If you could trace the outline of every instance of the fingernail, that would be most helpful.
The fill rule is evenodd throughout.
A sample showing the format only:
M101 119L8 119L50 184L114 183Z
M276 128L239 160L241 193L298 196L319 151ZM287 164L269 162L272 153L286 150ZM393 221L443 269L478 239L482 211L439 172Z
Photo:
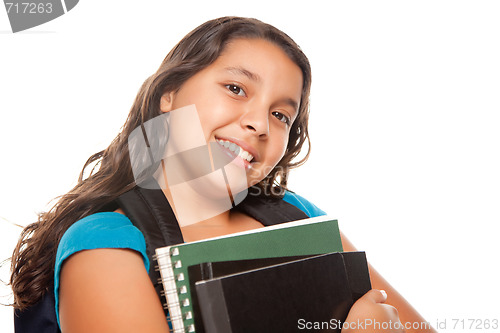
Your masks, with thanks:
M387 298L387 294L385 290L380 290L380 291L384 297L385 298Z

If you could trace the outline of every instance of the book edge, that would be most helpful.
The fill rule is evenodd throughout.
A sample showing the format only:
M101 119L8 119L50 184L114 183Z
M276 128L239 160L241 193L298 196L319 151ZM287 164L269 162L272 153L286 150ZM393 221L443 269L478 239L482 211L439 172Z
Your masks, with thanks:
M236 237L244 235L253 234L275 230L280 229L285 229L306 224L313 223L318 223L325 222L334 221L338 223L338 220L331 218L326 215L321 216L283 223L265 227L239 232L224 235L186 243L182 243L166 247L164 249L175 247L181 247L190 244L195 244L200 243L222 239Z
M172 326L173 332L184 332L184 322L179 298L178 293L176 280L174 274L170 252L171 245L167 247L159 248L155 250L162 284L166 301L166 305L168 309Z

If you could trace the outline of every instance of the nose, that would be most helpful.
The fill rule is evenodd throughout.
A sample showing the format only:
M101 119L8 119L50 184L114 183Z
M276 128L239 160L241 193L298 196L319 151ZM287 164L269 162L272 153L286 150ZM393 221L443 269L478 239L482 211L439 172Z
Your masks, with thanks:
M260 106L254 105L250 106L248 110L242 115L241 120L241 126L248 130L252 132L260 138L266 138L269 134L269 113L267 108Z

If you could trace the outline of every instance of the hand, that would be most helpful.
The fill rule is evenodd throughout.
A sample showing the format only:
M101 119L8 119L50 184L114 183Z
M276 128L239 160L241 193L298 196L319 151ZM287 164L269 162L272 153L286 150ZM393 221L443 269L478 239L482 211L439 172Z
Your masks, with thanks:
M344 323L342 333L363 332L363 333L378 332L404 333L403 327L400 321L397 309L390 305L384 303L388 297L384 290L380 290L372 289L364 295L352 306Z

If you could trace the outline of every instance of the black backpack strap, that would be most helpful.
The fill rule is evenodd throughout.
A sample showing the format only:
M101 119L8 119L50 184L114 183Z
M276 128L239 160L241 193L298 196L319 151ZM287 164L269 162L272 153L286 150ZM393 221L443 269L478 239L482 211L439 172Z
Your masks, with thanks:
M39 302L23 311L17 310L14 311L14 325L16 333L61 333L57 322L55 310L55 300L53 288L52 286L45 294Z
M160 280L160 274L156 267L154 257L156 248L182 243L184 242L181 231L174 214L163 192L159 189L147 189L136 186L115 200L131 221L143 234L146 242L146 250L150 263L149 276L159 296L161 295L162 287Z
M283 200L282 197L273 197L258 195L256 195L251 187L246 198L234 208L246 214L260 222L265 226L268 226L283 223L309 218L307 214L295 206Z

